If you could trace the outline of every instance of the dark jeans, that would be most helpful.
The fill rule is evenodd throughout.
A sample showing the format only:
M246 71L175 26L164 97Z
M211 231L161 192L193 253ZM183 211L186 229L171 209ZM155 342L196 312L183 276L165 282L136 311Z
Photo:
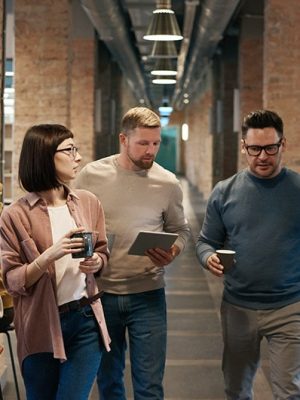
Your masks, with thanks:
M60 314L63 336L67 358L67 361L61 363L59 359L54 359L52 353L39 353L31 355L25 358L22 367L23 376L26 389L27 400L87 400L100 364L103 349L103 345L100 336L99 326L89 305L77 311L72 311Z
M108 330L112 340L110 353L104 353L98 375L98 384L101 400L126 400L123 378L125 365L126 335L126 329L128 333L130 351L131 373L135 400L160 400L164 398L162 382L164 373L166 354L166 305L164 288L152 291L135 294L124 295L104 294L101 300L103 305Z

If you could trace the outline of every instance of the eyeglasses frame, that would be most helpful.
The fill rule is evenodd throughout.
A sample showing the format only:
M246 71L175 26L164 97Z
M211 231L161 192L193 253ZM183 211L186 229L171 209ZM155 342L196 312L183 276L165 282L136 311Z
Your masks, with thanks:
M76 159L77 153L78 155L79 148L74 146L72 146L65 148L56 150L56 152L69 152L64 154L67 154L74 159Z
M243 138L244 146L249 156L254 157L258 157L262 153L263 149L268 156L273 156L278 154L279 150L279 149L283 143L283 137L281 137L277 143L269 144L264 146L254 145L247 145L247 144ZM249 153L249 148L251 148L252 147L256 147L260 149L258 153L254 155ZM275 146L277 147L277 151L276 152L271 154L269 152L268 154L267 148L271 146Z

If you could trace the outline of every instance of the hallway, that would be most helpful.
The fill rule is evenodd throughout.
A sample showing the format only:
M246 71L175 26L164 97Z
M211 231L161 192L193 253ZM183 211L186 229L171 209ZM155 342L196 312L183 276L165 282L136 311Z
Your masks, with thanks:
M0 0L1 66L2 84L0 88L3 101L0 110L2 125L0 132L1 163L0 174L0 208L10 204L23 194L18 183L18 162L25 131L34 124L55 122L71 129L83 160L82 165L118 152L121 120L127 110L136 106L149 107L159 114L163 126L177 134L161 136L164 150L159 156L165 160L172 152L175 172L183 174L184 202L187 217L192 230L192 237L182 255L166 268L166 289L168 308L168 347L165 380L165 400L209 400L224 399L221 366L222 344L219 309L222 292L222 281L200 267L195 255L195 243L205 211L205 203L200 194L207 198L215 184L245 167L246 159L240 149L242 120L249 112L258 109L267 109L277 111L284 120L284 134L288 141L288 155L282 159L287 167L300 172L299 134L300 66L300 23L299 0L225 0L45 0L40 4L34 0ZM173 51L156 51L156 43L144 39L152 14L162 7L165 2L168 8L173 8L184 40L166 43L173 44ZM255 400L271 400L268 355L264 342L262 348L262 362L255 381ZM4 400L16 400L5 334L0 341L5 347L0 364L0 382L4 389ZM154 71L171 71L163 66L158 67L158 60L169 60L176 73L172 82L154 82ZM130 378L130 364L127 360L126 376L127 400L133 400ZM98 400L97 388L93 387L89 400ZM19 375L21 399L25 400L24 387ZM166 115L166 107L174 111ZM15 346L14 331L12 337Z
M166 287L168 310L168 344L167 361L165 377L165 400L219 400L224 399L220 357L222 352L222 343L220 330L219 311L220 297L222 289L222 282L204 271L199 265L195 257L194 242L199 231L199 227L205 211L205 204L197 192L192 188L184 178L182 184L184 192L184 205L192 232L193 239L189 241L185 252L171 265L167 268L166 277ZM267 356L263 348L263 360L262 364L263 370L258 370L255 386L255 400L271 400L272 398L269 385L265 375L268 371ZM8 366L8 382L4 391L4 400L16 400L10 365ZM127 396L129 400L133 399L130 385L129 366L128 361L126 367ZM21 394L21 399L25 400L24 390L21 378L19 376L19 383ZM97 389L94 387L89 400L98 400ZM8 354L7 347L4 354Z

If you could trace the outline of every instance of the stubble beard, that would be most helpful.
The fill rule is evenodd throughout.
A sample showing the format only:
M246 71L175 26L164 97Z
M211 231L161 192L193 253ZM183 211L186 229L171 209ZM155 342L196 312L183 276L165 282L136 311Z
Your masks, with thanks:
M131 159L132 162L139 168L146 170L151 168L153 164L154 160L148 161L146 162L142 160L133 160Z
M146 161L141 160L143 159L136 159L132 158L128 152L127 151L127 156L134 165L140 169L147 170L151 168L154 162L154 158L153 156L152 160Z

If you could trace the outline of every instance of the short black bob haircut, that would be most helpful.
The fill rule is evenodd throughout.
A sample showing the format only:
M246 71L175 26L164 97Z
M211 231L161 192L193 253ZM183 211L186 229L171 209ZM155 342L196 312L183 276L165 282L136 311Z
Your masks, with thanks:
M41 124L39 125L35 125L29 128L26 133L23 141L19 163L19 185L29 192L40 192L58 188L63 184L57 180L54 159L55 152L60 143L69 138L73 138L73 134L70 130L63 126L58 124Z

